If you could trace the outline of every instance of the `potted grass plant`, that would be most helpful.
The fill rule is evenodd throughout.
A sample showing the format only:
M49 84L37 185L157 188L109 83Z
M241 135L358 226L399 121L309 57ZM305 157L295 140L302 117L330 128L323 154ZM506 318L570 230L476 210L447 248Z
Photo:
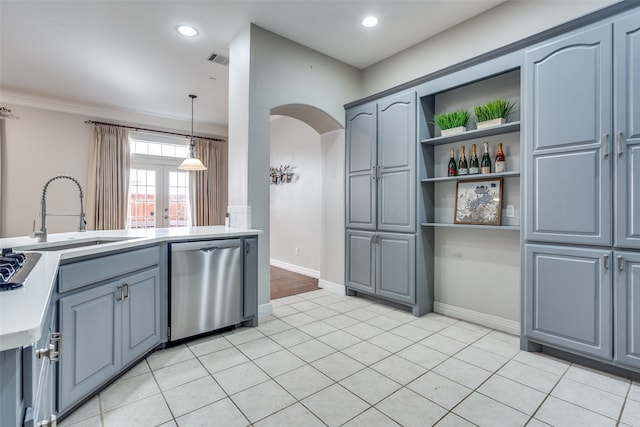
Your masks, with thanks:
M483 105L475 106L474 110L477 120L477 129L481 129L501 125L507 122L508 118L512 111L515 105L515 102L503 99L494 99Z
M468 111L461 108L460 110L438 114L434 116L434 122L441 130L441 136L448 136L464 132L470 115Z

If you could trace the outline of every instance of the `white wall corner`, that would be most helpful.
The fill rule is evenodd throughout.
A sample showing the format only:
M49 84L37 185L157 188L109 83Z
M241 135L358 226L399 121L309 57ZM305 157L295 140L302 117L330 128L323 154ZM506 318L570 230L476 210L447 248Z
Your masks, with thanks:
M338 293L342 295L345 295L345 287L344 285L333 282L328 281L326 280L320 279L318 285L320 288L328 290L332 292Z
M470 322L517 336L520 336L520 322L518 322L487 314L435 301L434 304L434 312L440 314Z

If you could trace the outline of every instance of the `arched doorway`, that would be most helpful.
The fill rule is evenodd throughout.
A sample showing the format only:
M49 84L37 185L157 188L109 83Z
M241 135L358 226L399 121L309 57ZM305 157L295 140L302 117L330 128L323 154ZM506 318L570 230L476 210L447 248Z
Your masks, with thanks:
M343 285L344 265L344 128L326 113L312 106L297 104L290 104L271 109L270 165L279 169L288 167L291 177L289 181L274 183L270 185L270 264L319 279L320 287L337 287Z

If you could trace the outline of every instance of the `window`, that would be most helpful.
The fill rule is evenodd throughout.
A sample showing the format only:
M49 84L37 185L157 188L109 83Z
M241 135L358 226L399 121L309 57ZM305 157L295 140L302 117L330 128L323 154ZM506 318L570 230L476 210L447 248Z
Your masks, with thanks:
M177 166L187 155L188 147L184 138L169 138L162 136L146 134L140 135L136 133L131 136L131 152L132 158L130 176L129 207L129 228L147 228L191 226L191 219L189 193L189 172L178 170Z

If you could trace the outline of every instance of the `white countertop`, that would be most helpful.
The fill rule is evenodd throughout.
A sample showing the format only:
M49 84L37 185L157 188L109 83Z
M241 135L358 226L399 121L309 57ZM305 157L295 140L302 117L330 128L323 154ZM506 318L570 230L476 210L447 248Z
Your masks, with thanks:
M230 228L222 226L191 227L123 230L95 231L49 234L46 243L38 243L36 238L20 237L0 239L0 248L12 248L17 252L41 252L42 256L29 275L22 288L9 291L0 292L0 351L11 349L34 343L41 337L56 281L57 271L61 260L70 260L74 258L131 248L152 243L174 242L198 239L206 239L229 238L262 234L260 230ZM56 245L109 240L113 242L62 250L50 250ZM50 247L48 251L40 251L36 249Z

